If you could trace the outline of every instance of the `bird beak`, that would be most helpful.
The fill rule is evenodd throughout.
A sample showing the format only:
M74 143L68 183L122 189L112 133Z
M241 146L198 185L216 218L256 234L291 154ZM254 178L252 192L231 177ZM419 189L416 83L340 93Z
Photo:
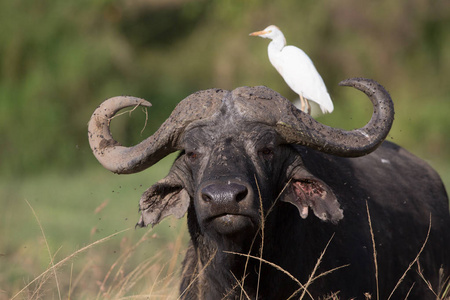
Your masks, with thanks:
M249 34L249 36L258 36L270 33L272 31L268 30L270 31L260 31L254 32Z

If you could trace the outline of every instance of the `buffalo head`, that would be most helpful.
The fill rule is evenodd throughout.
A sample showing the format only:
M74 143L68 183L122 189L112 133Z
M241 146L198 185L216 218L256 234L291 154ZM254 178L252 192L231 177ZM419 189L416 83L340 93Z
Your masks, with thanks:
M116 173L134 173L146 169L171 152L181 151L168 175L148 189L140 200L141 217L138 226L154 225L169 214L180 218L188 211L188 223L192 242L196 248L202 243L211 251L220 250L248 251L252 246L252 240L262 225L262 220L267 220L267 227L272 226L271 218L283 218L282 214L272 213L278 204L291 207L289 203L294 205L302 218L306 218L310 211L321 220L336 223L343 218L343 212L334 191L324 182L310 173L298 153L298 145L336 156L349 157L363 156L375 150L387 136L393 121L394 112L392 101L384 88L372 80L364 79L350 79L340 83L345 86L351 86L365 93L372 102L374 110L371 120L364 127L348 131L323 125L298 109L279 94L265 87L243 87L230 91L214 89L194 93L179 103L170 116L154 134L136 146L124 147L113 139L109 130L110 119L119 110L125 107L138 105L151 106L146 100L130 97L117 97L106 100L95 110L89 123L89 141L95 156L106 168Z

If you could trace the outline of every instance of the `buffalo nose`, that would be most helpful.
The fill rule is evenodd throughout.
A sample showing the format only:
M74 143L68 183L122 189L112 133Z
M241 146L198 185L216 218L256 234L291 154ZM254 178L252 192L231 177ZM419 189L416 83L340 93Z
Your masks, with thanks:
M248 190L246 186L236 183L215 183L209 185L205 187L201 190L201 197L204 202L208 202L220 204L224 204L232 202L235 203L242 201L248 195Z

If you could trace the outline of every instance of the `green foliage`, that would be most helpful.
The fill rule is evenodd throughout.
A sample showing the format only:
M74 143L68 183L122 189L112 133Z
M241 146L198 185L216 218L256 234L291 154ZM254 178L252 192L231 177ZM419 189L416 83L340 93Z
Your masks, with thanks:
M366 77L376 79L391 92L396 108L396 118L391 136L394 141L438 165L449 160L450 103L447 99L450 91L447 80L450 76L450 7L444 0L391 1L363 2L355 0L313 2L292 0L275 2L261 0L243 1L184 0L162 1L4 1L0 3L0 73L0 160L2 175L19 176L53 170L75 170L94 162L86 138L86 124L94 108L103 100L112 96L128 94L144 98L152 102L147 129L140 135L145 119L144 114L134 113L132 118L122 117L115 120L114 134L125 144L134 144L152 133L164 120L180 100L196 90L216 87L230 89L245 85L267 85L293 100L296 96L268 62L266 50L268 41L249 37L248 33L274 23L283 30L289 43L300 47L308 53L326 82L335 103L336 112L319 120L325 123L344 128L352 128L364 125L371 111L370 105L357 93L337 87L338 81L351 77Z

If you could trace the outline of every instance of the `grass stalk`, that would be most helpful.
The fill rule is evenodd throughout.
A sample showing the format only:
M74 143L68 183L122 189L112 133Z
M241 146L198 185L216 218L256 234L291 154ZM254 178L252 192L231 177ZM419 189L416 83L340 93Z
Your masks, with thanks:
M256 256L251 256L253 255L246 254L230 251L224 251L224 253L227 253L242 256L246 256L253 259L260 260L264 263L269 265L270 266L271 266L285 274L289 277L294 281L303 289L305 288L303 284L300 281L287 271L282 268L276 264ZM311 294L307 291L308 295L312 298Z
M334 232L333 234L327 243L324 249L321 253L310 275L308 280L305 285L305 287L301 296L300 295L300 300L305 296L305 291L306 291L308 287L313 281L314 276L317 271L317 270L321 263L324 255L326 251L334 236Z
M257 284L256 297L254 298L258 299L260 283L261 272L262 268L262 260L264 245L265 221L264 210L263 205L262 198L258 181L255 174L255 180L258 193L259 202L260 206L260 214L261 222L260 226L261 232L261 242L259 254L260 259L259 262L258 277Z
M232 275L235 279L237 283L237 284L240 288L241 290L241 294L240 299L242 299L242 293L244 294L247 300L251 300L251 299L245 290L242 282L238 280L234 274L232 272ZM254 299L258 299L257 297ZM259 284L258 287L259 289Z
M387 299L388 300L390 300L392 296L398 287L403 281L407 274L410 270L412 267L418 260L428 241L429 236L431 231L431 224L432 219L431 218L431 213L430 216L428 231L424 242L421 248L415 258L409 265L401 277L398 281L394 288Z
M121 273L122 274L125 263L128 261L132 254L140 244L144 242L152 230L153 229L149 229L139 240L138 242L122 254L119 257L116 261L110 268L105 277L102 283L99 288L99 291L97 295L97 299L99 299L101 292L104 291L105 285L107 281L112 273L114 269L119 263L121 260L122 262L113 279L113 283L119 281L118 277ZM111 285L106 294L110 294L111 290L112 289L114 285Z
M414 282L409 289L404 299L405 300L407 300L411 292L415 285L415 282Z
M79 254L93 247L110 239L115 236L132 229L133 228L128 228L112 234L106 237L96 241L82 248L81 248L52 266L35 278L24 287L11 298L10 300L12 300L16 298L30 286L34 283L55 270L63 265L68 261Z
M366 202L366 208L368 220L370 231L372 243L373 251L373 255L375 271L376 291L376 299L379 300L379 274L378 267L377 256L376 245L374 237L374 233L372 225L370 213L367 199Z
M73 263L72 261L70 272L69 286L68 295L68 300L70 300L71 296L72 285L73 271Z
M25 199L25 201L31 210L37 222L44 240L49 257L50 258L51 268L53 271L53 273L55 280L58 293L59 300L61 300L61 294L58 277L57 276L56 270L54 267L54 258L51 252L45 233L41 223L34 209L31 205L28 200Z
M217 249L211 256L210 258L204 266L202 267L194 278L189 284L186 288L179 296L177 299L177 300L181 299L181 298L192 286L195 281L199 279L199 278L202 274L204 271L212 261L217 253Z
M241 280L243 287L247 274L247 269L250 257L250 254L253 248L253 246L261 230L264 231L262 227L263 225L264 227L265 220L268 216L273 210L276 204L281 196L289 185L292 179L290 179L285 185L280 193L279 193L277 197L270 207L265 215L266 216L262 215L262 226L260 226L254 236L248 252L248 254L244 268L243 276ZM255 177L255 181L257 185L259 198L260 202L260 211L263 212L262 199L258 183L257 182L256 175L254 175ZM241 292L240 299L242 299L242 290ZM264 237L262 237L263 242L264 241ZM261 258L262 258L262 253L260 254ZM238 286L237 284L236 287ZM258 289L259 291L259 286Z

